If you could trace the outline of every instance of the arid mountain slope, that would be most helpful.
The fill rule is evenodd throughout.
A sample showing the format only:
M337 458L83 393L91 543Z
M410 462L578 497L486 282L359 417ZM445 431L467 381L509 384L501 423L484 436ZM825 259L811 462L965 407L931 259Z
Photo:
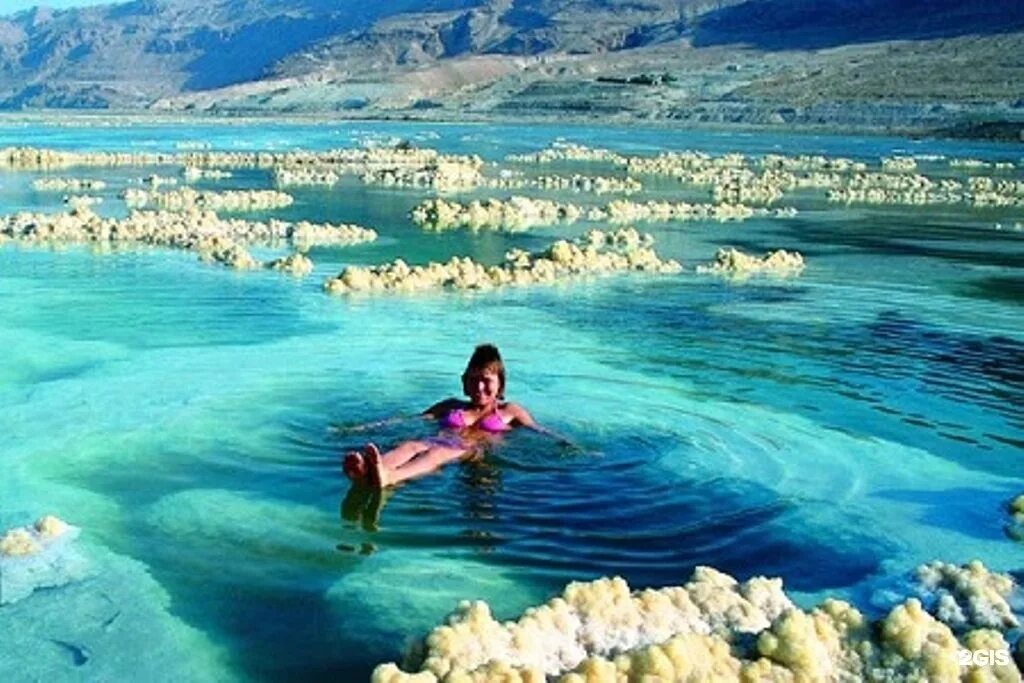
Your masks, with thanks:
M138 0L122 4L56 12L36 9L0 20L0 107L94 107L208 110L257 113L346 111L350 114L402 116L585 116L757 123L839 121L887 128L905 123L957 122L965 117L1024 118L1024 4L1015 0L454 0Z

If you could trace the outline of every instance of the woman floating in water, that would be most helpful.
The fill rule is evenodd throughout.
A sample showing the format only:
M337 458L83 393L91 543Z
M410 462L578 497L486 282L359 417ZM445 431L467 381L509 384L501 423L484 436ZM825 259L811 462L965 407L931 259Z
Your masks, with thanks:
M423 416L438 420L442 430L436 437L406 441L382 454L374 443L368 443L362 453L350 452L344 458L343 467L347 476L357 482L365 481L376 487L383 488L429 473L446 463L464 456L493 441L496 435L518 426L522 426L549 433L538 426L527 411L516 403L504 402L505 370L499 351L493 344L483 344L475 349L462 376L463 391L470 401L452 398L439 402L423 412Z

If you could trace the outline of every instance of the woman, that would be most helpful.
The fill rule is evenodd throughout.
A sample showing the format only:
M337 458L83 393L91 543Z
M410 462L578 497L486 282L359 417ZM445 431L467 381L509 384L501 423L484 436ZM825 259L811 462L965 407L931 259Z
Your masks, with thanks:
M344 459L343 467L347 476L355 481L366 481L376 487L383 488L433 471L446 463L460 458L495 440L499 434L521 426L548 433L537 424L526 410L517 404L504 401L505 369L498 348L491 344L484 344L476 347L462 376L463 391L468 400L450 398L439 402L424 411L421 415L438 420L441 430L435 438L405 441L383 454L373 442L366 445L362 453L349 452Z

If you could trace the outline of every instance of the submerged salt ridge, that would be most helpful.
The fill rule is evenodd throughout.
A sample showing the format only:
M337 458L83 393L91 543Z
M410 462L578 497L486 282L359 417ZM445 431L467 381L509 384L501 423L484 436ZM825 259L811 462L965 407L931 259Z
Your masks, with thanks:
M714 565L743 580L757 573L784 577L794 600L807 607L834 593L879 618L866 594L935 557L959 565L976 557L1000 571L1020 569L1019 544L1006 537L1007 501L1020 492L1014 361L1024 348L1012 293L1020 242L990 226L1021 219L960 203L937 213L845 208L806 187L821 203L793 217L720 224L645 224L663 257L705 264L726 243L756 256L778 246L805 252L808 264L799 281L751 281L741 287L693 277L620 279L614 285L578 283L567 290L502 290L475 297L335 299L322 296L320 278L295 283L256 272L238 276L162 252L108 255L0 248L4 349L3 428L17 440L3 455L12 466L0 488L0 528L15 528L52 509L83 529L79 542L103 586L102 599L89 581L34 594L2 609L20 624L41 624L28 634L3 632L39 660L0 658L0 672L53 671L130 678L144 665L117 659L144 631L166 675L193 661L187 680L339 678L364 681L375 664L400 657L405 639L429 632L462 598L485 599L503 619L546 600L570 580L622 573L634 587L679 585L697 564ZM484 338L498 342L510 357L511 397L602 456L583 462L516 434L488 466L455 468L373 504L343 506L334 455L366 438L400 439L411 426L333 437L324 422L358 423L417 408L451 392L467 345ZM282 220L374 226L382 239L342 250L312 246L308 253L325 276L351 265L443 261L456 252L493 265L512 247L535 253L564 233L570 241L592 226L543 228L535 235L422 234L408 219L430 183L365 184L352 172L325 193L313 186L288 188L296 203L272 215ZM664 144L723 152L772 147L769 138L666 141L637 131L611 133L622 155L653 154ZM919 174L993 172L995 161L1019 158L1006 150L937 146L947 159L920 162ZM517 149L480 131L440 127L431 147L497 161ZM816 146L873 168L905 141L795 140L785 148L812 154ZM117 192L144 175L174 176L170 168L94 168L57 173L106 181L98 211L117 212ZM33 174L9 171L0 180L7 206L50 212L62 197L28 192ZM206 178L197 190L266 189L267 169L232 169L232 178ZM239 136L239 144L303 145L325 131L266 129ZM573 130L530 130L506 136L523 150L547 149L553 138ZM629 198L640 205L649 192L666 201L685 186L664 175ZM551 201L601 207L613 200L565 190ZM135 139L90 134L92 147L121 148ZM711 185L693 185L687 203L714 202ZM165 146L196 133L171 129L152 136ZM544 167L539 174L569 178L582 167ZM980 157L993 167L953 166L953 157ZM497 192L480 185L461 204ZM411 139L423 130L381 126ZM49 636L74 646L38 647Z

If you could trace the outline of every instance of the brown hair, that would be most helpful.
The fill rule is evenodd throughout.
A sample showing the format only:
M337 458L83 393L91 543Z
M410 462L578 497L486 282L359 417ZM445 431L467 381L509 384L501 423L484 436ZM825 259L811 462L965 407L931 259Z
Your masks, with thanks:
M487 343L476 347L467 364L466 369L462 375L463 389L468 394L467 382L470 372L475 370L480 372L493 371L499 376L499 386L498 399L504 399L506 376L504 365L499 350L495 345Z

